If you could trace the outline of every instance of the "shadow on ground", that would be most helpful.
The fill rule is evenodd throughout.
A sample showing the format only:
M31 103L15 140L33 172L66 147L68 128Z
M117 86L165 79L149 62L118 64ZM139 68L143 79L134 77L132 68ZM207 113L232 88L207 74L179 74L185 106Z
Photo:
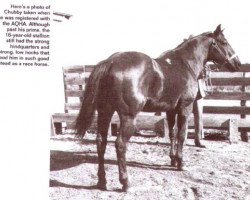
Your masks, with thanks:
M63 183L59 181L51 179L50 178L49 187L61 187L71 189L79 189L94 190L100 190L97 185L86 186L78 185L73 185L65 183ZM117 192L123 192L122 189L117 188L113 190L104 190L107 191L112 192L110 191Z
M90 155L94 153L92 152L75 152L61 151L57 151L51 150L50 163L50 171L57 171L77 166L81 164L86 163L98 164L98 156L96 155ZM169 165L165 165L147 164L133 161L129 161L128 163L127 161L127 166L132 167L142 168L146 168L156 170L176 170ZM117 165L117 160L105 159L105 164L112 165Z
M54 141L69 142L76 142L76 143L84 145L93 144L95 145L96 143L95 139L85 139L69 138L52 138L50 139ZM129 143L132 144L140 144L153 145L157 145L170 146L170 143L155 141L157 142L147 141L138 141L130 140ZM108 141L109 144L115 144L115 141Z

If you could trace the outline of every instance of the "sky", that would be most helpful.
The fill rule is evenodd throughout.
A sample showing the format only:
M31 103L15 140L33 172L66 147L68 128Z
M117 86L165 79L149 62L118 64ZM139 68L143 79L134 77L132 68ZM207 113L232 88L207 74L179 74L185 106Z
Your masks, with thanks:
M1 0L0 13L12 3L36 5L42 4L52 6L51 12L56 11L73 15L69 20L65 19L61 22L51 21L50 60L50 67L45 68L23 67L6 67L0 66L0 116L1 132L0 149L2 153L0 177L7 189L1 190L0 199L16 199L12 196L18 195L17 199L34 199L34 195L39 199L46 199L48 183L50 120L51 114L58 112L63 112L64 98L62 71L63 66L94 64L119 51L139 51L145 53L154 58L159 56L162 52L174 48L190 35L195 35L214 30L218 24L222 24L225 36L239 57L242 63L250 63L250 19L249 4L247 0L156 0L90 0L76 0L72 1L66 0L43 1L39 0ZM3 29L0 24L0 49L6 46ZM8 198L1 198L1 195L9 195ZM51 14L51 19L55 18Z
M171 1L161 0L113 1L109 0L105 1L98 1L94 0L87 3L62 4L54 5L54 9L60 11L74 15L71 19L59 24L55 24L54 29L56 47L60 46L60 52L57 50L56 58L62 55L65 55L61 61L65 64L72 64L76 63L85 64L94 64L101 60L106 58L113 53L119 51L131 51L131 50L143 52L153 57L159 56L162 52L175 47L191 34L197 35L207 31L212 31L221 23L226 37L240 58L243 63L249 62L248 53L250 49L250 42L249 35L250 31L249 24L250 19L247 1L213 0L208 1L196 0L187 1L181 0ZM69 55L69 48L71 52Z

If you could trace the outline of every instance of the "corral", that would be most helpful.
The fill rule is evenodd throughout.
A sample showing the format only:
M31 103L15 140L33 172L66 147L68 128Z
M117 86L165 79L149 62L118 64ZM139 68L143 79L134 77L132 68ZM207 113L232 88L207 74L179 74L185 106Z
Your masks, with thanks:
M168 132L164 116L142 115L138 116L138 129L151 130L149 134L137 134L141 136L157 136L155 137L132 137L129 143L127 158L130 176L133 180L131 190L127 193L121 193L118 178L118 171L114 144L118 121L117 115L113 119L111 128L113 133L109 135L107 149L105 156L105 169L109 178L107 186L108 190L104 192L96 189L97 173L96 175L98 161L95 138L95 134L87 134L84 141L79 141L69 134L78 111L85 86L93 66L78 66L63 68L63 76L65 92L65 113L53 114L52 119L52 126L53 134L51 138L50 179L50 198L58 200L69 199L189 199L248 199L250 194L249 182L250 178L249 159L250 148L248 143L240 141L240 135L244 141L248 141L247 133L250 129L247 116L250 112L246 102L250 97L247 85L250 85L250 81L248 77L249 65L244 65L241 72L234 73L224 72L214 72L211 76L212 85L209 89L210 93L206 98L206 105L204 109L204 122L205 128L222 129L229 131L231 141L236 143L230 144L227 140L219 141L204 140L205 149L195 147L192 140L188 139L184 149L185 153L184 160L188 160L188 170L183 172L177 171L169 165L170 161L168 156L170 147L167 141L168 136L160 137ZM210 106L208 101L226 100L235 104ZM193 128L192 118L189 123L189 128ZM95 130L95 124L90 132ZM157 135L154 130L159 131ZM160 125L160 130L156 128ZM205 133L214 133L209 131Z
M250 114L250 107L247 106L247 101L250 100L250 93L249 89L250 81L250 64L244 64L241 68L241 72L229 73L226 69L218 71L211 72L210 86L208 88L208 94L206 97L204 109L204 128L215 129L224 129L229 131L230 141L238 141L241 137L244 141L248 140L247 132L250 131L250 121L247 116ZM94 67L93 65L87 65L83 66L63 67L63 75L65 99L65 113L57 113L52 116L52 135L64 132L63 131L72 129L73 124L79 110L84 91L88 78ZM159 135L163 136L168 132L167 127L165 119L164 121L165 116L143 115L142 113L138 118L137 123L138 129L147 130L155 130ZM119 120L116 114L112 120L113 136L117 128L115 124L119 125ZM189 122L189 127L193 129L193 119L191 118ZM159 125L162 131L159 131Z

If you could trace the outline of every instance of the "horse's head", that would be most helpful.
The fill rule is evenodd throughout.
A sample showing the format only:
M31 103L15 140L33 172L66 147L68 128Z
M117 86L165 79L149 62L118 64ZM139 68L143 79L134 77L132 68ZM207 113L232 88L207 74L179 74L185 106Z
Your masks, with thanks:
M238 71L241 65L241 63L238 57L235 53L231 46L226 39L223 33L223 30L221 30L221 25L218 25L215 31L211 34L212 40L212 42L209 51L208 60L225 67L229 69L230 71L235 72L233 71Z

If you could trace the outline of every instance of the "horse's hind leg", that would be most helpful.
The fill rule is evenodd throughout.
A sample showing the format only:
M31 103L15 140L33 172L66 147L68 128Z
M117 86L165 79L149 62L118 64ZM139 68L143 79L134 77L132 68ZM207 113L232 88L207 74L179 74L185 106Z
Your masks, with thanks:
M168 112L167 113L167 119L169 130L169 136L171 144L170 152L171 166L175 167L177 163L176 162L176 131L174 129L175 122L176 116L176 112L174 111L170 111Z
M109 106L105 106L99 109L98 110L98 130L96 139L98 156L98 160L99 164L98 169L98 182L97 187L103 190L106 190L106 176L104 166L104 156L106 148L107 142L107 135L109 126L112 116L114 112Z
M201 147L204 148L205 146L201 144L201 138L203 131L203 121L202 117L203 109L203 104L202 99L197 99L194 101L193 108L194 117L195 133L195 144L197 147Z
M127 191L129 187L129 183L126 165L126 157L127 143L134 132L135 130L135 116L132 116L120 114L120 120L121 124L120 127L120 131L116 141L116 148L117 156L119 171L119 178L120 182L123 186L123 191Z

